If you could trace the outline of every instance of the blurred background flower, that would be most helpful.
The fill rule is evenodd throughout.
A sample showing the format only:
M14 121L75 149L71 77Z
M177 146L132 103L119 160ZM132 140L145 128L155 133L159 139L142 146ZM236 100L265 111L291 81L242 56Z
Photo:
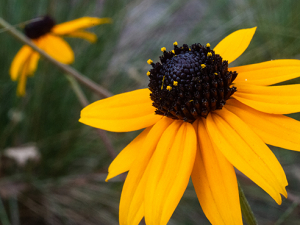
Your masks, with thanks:
M93 33L83 30L87 28L105 23L111 23L110 18L102 18L84 17L59 24L56 24L54 19L48 15L35 18L27 22L24 28L24 32L27 37L31 39L32 42L56 60L65 64L71 64L74 60L74 54L68 43L59 36L75 37L85 39L92 43L93 43L97 40L97 36ZM24 45L18 52L12 61L10 72L11 79L14 81L18 80L17 95L20 96L24 96L26 92L26 87L27 77L33 75L37 68L38 62L40 55L27 45Z
M15 92L17 84L9 79L9 68L14 55L23 44L19 42L0 28L0 103L0 155L0 224L31 224L86 224L90 225L107 224L118 224L118 204L123 183L116 179L104 184L108 166L112 160L112 154L107 152L107 146L94 130L77 122L82 107L63 73L41 57L37 71L39 75L28 81L25 98L16 98ZM98 40L94 45L72 38L66 38L75 53L76 57L73 67L115 94L146 87L148 82L147 72L149 67L146 61L150 58L157 62L163 46L170 50L175 40L179 44L210 43L212 48L225 36L238 29L258 26L255 36L246 52L230 66L262 62L273 59L300 58L300 2L292 0L281 1L257 0L215 0L169 0L165 1L151 0L88 0L71 0L63 1L55 0L35 1L0 0L0 16L11 24L19 24L41 15L52 15L60 23L85 16L98 17L109 17L113 19L114 24L94 27L90 29L98 36ZM299 167L300 154L296 152L286 151L271 146L272 150L278 158L287 174L289 197L280 207L264 192L241 174L238 178L260 224L284 224L295 225L299 223L300 211L299 203L300 189ZM169 224L209 224L202 211L191 182ZM16 148L23 149L24 146L34 146L39 156L39 160L27 160L24 166L19 166L16 161L4 153L7 148ZM136 136L138 132L130 133L108 133L107 135L117 153ZM83 91L91 103L100 98L83 86ZM284 83L300 83L298 78ZM299 120L300 114L289 115Z

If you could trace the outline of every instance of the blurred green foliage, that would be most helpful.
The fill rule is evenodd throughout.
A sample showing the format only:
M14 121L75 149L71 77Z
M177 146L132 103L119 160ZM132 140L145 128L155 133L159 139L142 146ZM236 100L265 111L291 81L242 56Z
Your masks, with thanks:
M0 221L3 225L34 224L118 224L118 206L122 183L117 179L107 183L104 182L108 166L112 159L95 130L78 122L81 106L64 74L47 61L42 59L33 78L28 78L27 95L23 98L19 98L15 95L17 83L11 81L8 73L11 61L22 45L5 31L0 30L0 157ZM11 24L15 25L42 15L49 14L59 23L85 16L110 17L114 20L113 24L105 24L89 29L97 34L99 40L94 45L79 39L66 38L74 50L76 59L72 66L76 69L115 94L147 86L147 72L150 66L145 62L150 58L157 62L161 47L172 48L172 43L176 40L179 44L210 43L213 47L224 37L237 29L258 26L257 31L251 44L244 54L234 62L233 66L255 63L273 59L300 58L300 2L293 0L215 0L168 0L164 1L152 0L64 0L0 0L0 16ZM243 176L240 176L241 183L260 224L299 224L299 207L289 200L284 200L282 206L278 206L269 196ZM169 224L209 224L200 207L192 186L190 184ZM299 198L300 194L299 160L300 153L271 147L286 171L289 182L288 192ZM27 162L26 166L20 166L3 154L8 147L18 147L36 145L41 155L40 160ZM137 132L129 133L107 133L117 153L136 136ZM83 86L82 88L91 103L100 98ZM285 83L300 83L299 78ZM291 116L299 120L299 113Z

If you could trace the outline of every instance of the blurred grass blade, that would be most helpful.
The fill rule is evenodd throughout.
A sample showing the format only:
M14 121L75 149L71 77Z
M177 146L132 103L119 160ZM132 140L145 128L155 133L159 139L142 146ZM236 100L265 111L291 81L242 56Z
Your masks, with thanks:
M274 224L275 225L280 225L284 224L285 220L289 217L298 206L299 204L299 202L294 202L280 217Z
M20 225L20 221L19 217L20 218L18 206L18 202L16 194L13 195L13 196L9 198L9 206L10 210L11 220L12 225Z
M8 216L7 214L2 200L0 196L0 219L3 225L11 225L9 221Z

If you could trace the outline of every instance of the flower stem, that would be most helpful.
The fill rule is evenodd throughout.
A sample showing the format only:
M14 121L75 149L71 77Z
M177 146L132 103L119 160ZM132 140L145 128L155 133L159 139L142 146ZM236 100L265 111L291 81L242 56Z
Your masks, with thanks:
M86 107L89 103L87 99L77 82L74 78L75 77L69 76L71 75L66 74L66 77L70 83L71 87L73 90L79 101L83 107Z
M248 225L256 225L258 224L256 220L249 204L247 200L241 187L239 182L238 181L238 185L240 201L242 213L244 219Z
M82 106L83 107L87 106L89 103L87 99L82 90L75 79L71 76L66 74L67 79L68 79L73 90ZM103 142L105 146L108 153L113 160L117 155L116 151L115 151L112 143L108 136L106 130L96 129L97 134L99 135Z
M37 52L56 66L66 73L70 75L84 85L89 88L96 93L103 97L109 97L113 95L109 92L109 91L102 87L98 85L94 82L88 78L83 75L73 68L65 64L60 63L45 52L36 46L33 42L7 22L0 17L0 26L1 26L5 29L13 36L23 43L29 46Z

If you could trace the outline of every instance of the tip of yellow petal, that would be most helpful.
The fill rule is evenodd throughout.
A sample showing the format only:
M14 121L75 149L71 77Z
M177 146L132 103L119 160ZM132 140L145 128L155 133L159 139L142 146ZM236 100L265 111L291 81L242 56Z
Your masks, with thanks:
M162 52L165 52L166 50L165 46L164 48L163 46L161 49Z
M254 26L256 27L248 28L249 32L251 30L252 33L253 31L253 36L256 31L257 27L258 26Z
M94 20L96 24L95 25L101 24L110 23L110 24L114 22L113 21L111 18L93 18L96 20Z
M117 175L112 175L114 174L110 172L112 171L108 171L108 174L105 180L105 182L107 182L111 179Z
M179 45L178 44L176 41L172 44L175 46Z
M24 97L25 96L25 92L21 92L17 91L16 93L17 97Z
M284 190L285 192L281 194L286 198L288 197L288 194L285 188Z
M241 29L234 32L225 37L213 50L215 51L215 54L218 54L222 56L223 60L227 60L229 64L230 63L237 59L247 48L249 45L255 33L257 27L255 27L251 28Z

